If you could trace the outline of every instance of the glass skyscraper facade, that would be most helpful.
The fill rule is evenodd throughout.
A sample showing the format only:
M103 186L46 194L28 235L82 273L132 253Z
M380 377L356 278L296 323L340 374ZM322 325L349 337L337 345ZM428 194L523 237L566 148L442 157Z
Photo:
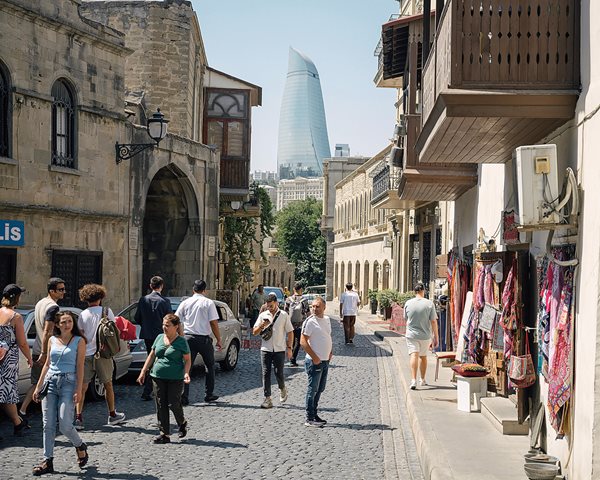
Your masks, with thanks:
M282 101L279 125L278 152L278 168L280 179L288 179L301 176L306 177L323 176L322 164L323 158L331 158L321 86L318 72L313 62L305 55L290 47L287 78Z

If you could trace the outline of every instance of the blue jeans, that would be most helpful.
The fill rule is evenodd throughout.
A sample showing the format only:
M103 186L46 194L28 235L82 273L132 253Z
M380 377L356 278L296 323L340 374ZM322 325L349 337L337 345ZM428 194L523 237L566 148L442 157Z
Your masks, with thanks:
M76 373L66 373L68 374L50 375L49 388L47 396L42 401L44 458L47 459L53 458L53 452L55 441L57 417L58 417L60 432L67 437L75 447L80 447L83 442L73 425L74 415L74 406L73 397L76 385Z
M305 368L308 378L308 385L306 397L306 415L308 420L314 420L317 414L318 405L322 392L325 390L328 372L329 361L322 361L316 366L309 357L305 357Z

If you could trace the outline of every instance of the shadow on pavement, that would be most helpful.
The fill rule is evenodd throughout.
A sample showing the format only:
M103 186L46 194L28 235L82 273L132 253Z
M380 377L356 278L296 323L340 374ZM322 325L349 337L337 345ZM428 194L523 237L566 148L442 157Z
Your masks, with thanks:
M112 479L125 480L129 479L142 480L159 480L159 477L153 475L141 474L137 473L133 474L115 473L107 473L99 472L96 466L88 466L86 469L79 472L55 472L66 477L73 477L87 479L87 478L94 479Z
M379 430L392 431L397 429L389 426L390 425L380 424L344 424L328 423L325 427L341 428L353 430L360 430L358 431L367 430Z
M200 446L212 447L223 448L241 448L248 449L248 444L243 444L231 442L213 441L209 440L191 439L184 439L179 443Z

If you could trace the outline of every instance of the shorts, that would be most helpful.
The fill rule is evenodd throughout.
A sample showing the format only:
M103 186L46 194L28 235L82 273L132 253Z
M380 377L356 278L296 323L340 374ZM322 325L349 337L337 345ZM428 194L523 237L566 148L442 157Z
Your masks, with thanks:
M85 357L84 370L83 383L86 384L90 382L95 374L99 382L104 384L107 383L112 382L114 366L112 359L99 358L95 359L93 354Z
M43 364L42 366L38 366L36 362L39 358L39 355L37 355L32 357L34 363L33 364L31 368L31 384L36 386L38 382L41 375L41 372L43 368Z
M428 352L431 345L432 340L430 339L423 340L408 338L406 340L409 355L413 353L419 353L419 356L426 356Z

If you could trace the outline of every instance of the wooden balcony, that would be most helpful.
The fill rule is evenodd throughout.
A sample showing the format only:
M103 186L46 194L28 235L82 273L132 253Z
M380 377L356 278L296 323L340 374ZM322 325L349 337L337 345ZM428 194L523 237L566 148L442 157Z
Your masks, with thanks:
M469 189L477 185L478 175L478 166L473 164L460 165L452 164L423 164L418 161L414 147L416 140L420 135L421 115L408 115L405 117L407 132L406 138L407 150L403 167L397 181L397 197L400 202L412 202L418 206L430 201L454 201Z
M520 145L535 144L573 117L580 83L579 64L579 1L573 0L448 0L440 21L435 41L423 71L422 88L423 127L416 145L420 163L450 164L463 163L503 163L510 159L515 148Z

